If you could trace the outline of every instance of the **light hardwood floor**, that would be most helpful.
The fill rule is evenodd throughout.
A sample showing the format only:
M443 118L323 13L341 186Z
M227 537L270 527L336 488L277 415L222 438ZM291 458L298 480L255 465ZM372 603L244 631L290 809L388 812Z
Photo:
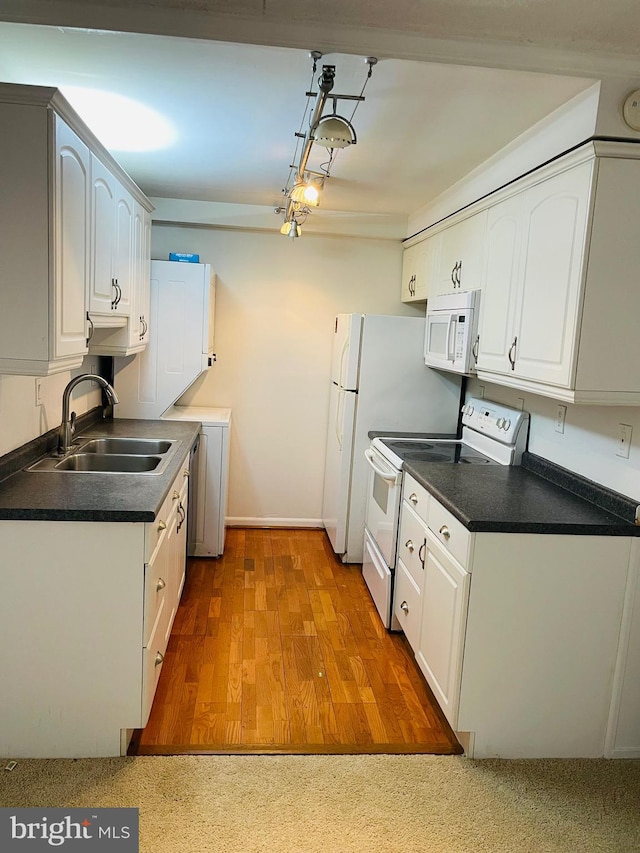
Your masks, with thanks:
M461 753L461 749L416 666L410 647L402 635L389 634L382 626L357 565L342 565L333 553L324 531L281 529L229 529L224 556L217 560L190 559L186 584L167 651L150 719L145 729L135 734L129 754L268 752L297 753Z

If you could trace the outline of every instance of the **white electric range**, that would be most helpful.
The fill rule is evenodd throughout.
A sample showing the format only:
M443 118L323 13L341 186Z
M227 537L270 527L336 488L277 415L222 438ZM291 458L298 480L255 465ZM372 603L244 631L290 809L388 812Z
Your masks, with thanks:
M363 565L363 575L385 627L391 628L393 583L397 556L397 541L402 493L402 473L405 462L416 461L440 464L485 465L518 465L526 448L528 434L529 414L485 399L471 398L462 407L462 437L436 435L377 436L364 453L371 469L368 488Z

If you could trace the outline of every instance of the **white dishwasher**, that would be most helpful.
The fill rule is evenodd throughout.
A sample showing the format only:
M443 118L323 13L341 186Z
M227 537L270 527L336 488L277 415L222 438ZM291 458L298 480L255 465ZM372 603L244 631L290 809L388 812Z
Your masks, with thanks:
M198 557L219 557L224 551L226 513L229 476L229 435L231 420L231 408L224 408L172 405L160 418L169 420L197 421L201 423L198 448L194 459L189 493L190 497L188 539L188 555Z

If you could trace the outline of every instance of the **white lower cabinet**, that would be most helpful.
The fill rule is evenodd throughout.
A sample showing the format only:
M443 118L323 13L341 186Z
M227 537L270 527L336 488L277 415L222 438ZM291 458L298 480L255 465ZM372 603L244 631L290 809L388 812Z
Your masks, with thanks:
M184 579L186 556L187 467L177 477L154 523L22 521L0 521L0 552L4 556L0 581L0 618L5 638L21 638L0 644L0 754L15 757L92 757L121 755L121 731L143 727L147 722Z
M448 720L453 726L457 721L458 705L460 690L467 606L469 595L470 576L438 543L432 533L428 530L424 573L423 602L420 636L416 654L416 659Z
M625 695L619 684L628 644L623 644L624 614L629 612L630 580L635 570L631 538L619 537L510 533L471 533L441 504L430 495L426 519L422 587L404 562L407 552L406 540L416 545L416 514L406 497L402 507L398 565L393 614L414 650L416 660L448 720L470 756L479 758L592 757L614 754L616 741L613 727L628 716L628 702L617 718L614 712ZM405 495L420 497L425 490L405 472Z

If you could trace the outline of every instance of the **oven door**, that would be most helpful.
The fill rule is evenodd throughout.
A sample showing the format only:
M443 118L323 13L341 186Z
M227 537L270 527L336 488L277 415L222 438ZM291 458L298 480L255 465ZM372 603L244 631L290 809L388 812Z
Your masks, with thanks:
M370 468L367 497L366 527L377 546L380 553L392 571L395 567L397 531L400 505L402 473L389 464L374 448L370 447L364 453Z

